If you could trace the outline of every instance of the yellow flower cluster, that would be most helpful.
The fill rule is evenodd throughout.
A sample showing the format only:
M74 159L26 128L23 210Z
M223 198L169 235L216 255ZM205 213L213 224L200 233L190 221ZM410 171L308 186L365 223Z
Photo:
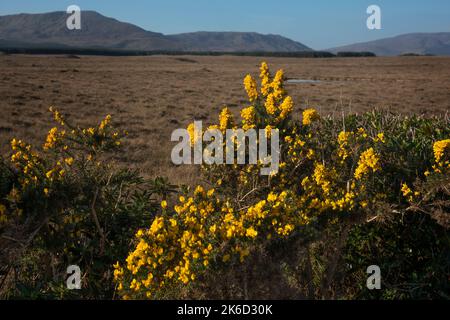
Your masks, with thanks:
M373 148L369 148L369 149L365 151L361 154L359 162L354 175L357 180L358 180L362 179L364 175L367 175L370 171L375 172L379 170L380 168L379 158L377 154L375 152Z
M361 208L365 208L368 204L365 198L364 189L364 185L357 185L355 181L349 181L347 188L342 188L336 168L328 168L323 164L315 163L313 174L304 178L301 183L304 193L300 198L303 208L311 211L310 215L317 214L327 211L347 212L356 209L358 203Z
M286 93L283 87L284 78L284 74L282 70L278 70L274 78L272 80L267 63L263 62L260 67L261 72L260 76L261 80L261 92L263 99L259 99L259 95L256 81L251 75L247 75L244 79L243 83L248 96L249 100L253 105L241 110L241 114L242 122L239 126L246 130L257 128L263 129L268 128L267 132L270 137L270 128L275 128L281 122L289 117L293 111L294 105L293 100L290 96L286 96ZM237 128L232 114L228 107L224 107L219 116L219 125L210 126L210 128L219 128L223 132L228 129ZM196 140L194 133L194 127L191 123L187 129L190 135L192 145ZM264 118L264 114L269 115Z
M339 147L338 151L338 155L342 162L351 156L357 150L359 145L363 144L366 140L368 136L364 128L359 128L355 132L347 131L341 131L338 135L338 139L337 139ZM380 143L385 143L384 133L378 133L376 137L371 140L376 143L382 142Z
M286 118L292 113L293 109L293 101L291 97L289 96L287 97L286 97L280 106L280 112L279 119L282 120Z
M148 230L139 230L136 235L138 242L136 249L128 256L124 269L117 264L114 271L115 278L119 283L119 292L124 293L130 290L137 292L144 291L147 298L153 298L159 289L174 282L186 284L196 279L196 271L199 267L204 269L208 266L214 247L212 242L216 233L215 225L207 225L207 218L212 216L217 211L221 212L221 202L208 200L213 196L214 190L206 192L200 187L196 189L194 197L187 199L180 197L180 204L175 206L176 215L171 216L167 211L165 215L156 217ZM162 203L162 207L167 207L167 203ZM126 275L130 276L127 284Z
M344 161L345 160L349 157L350 153L349 151L350 139L354 135L353 132L351 132L341 131L338 136L338 141L339 147L338 154L340 158Z
M289 117L293 110L293 101L291 97L286 95L284 88L284 74L283 70L278 70L272 80L270 74L270 72L267 63L263 62L260 68L261 72L260 76L261 80L261 92L265 100L263 104L264 110L269 117L266 121L265 125L277 125L281 122Z
M221 112L219 118L219 126L220 130L225 131L226 129L230 129L233 125L233 116L231 112L228 107L225 107Z
M385 139L384 133L378 133L376 137L372 140L374 140L374 142L379 142L384 143L386 142Z
M416 197L420 196L420 192L416 191L412 192L414 191L405 183L403 184L402 185L401 191L403 195L403 196L407 198L409 202L413 202Z
M450 139L446 139L444 140L436 141L433 145L434 163L432 166L435 175L448 175L450 168ZM418 197L422 194L418 191L414 191L405 183L401 186L401 191L404 197L410 202L418 202L419 198ZM428 170L424 172L424 177L428 177L433 173ZM425 199L424 202L428 202Z
M265 97L269 94L270 86L270 73L269 68L266 62L263 62L261 65L260 70L261 88L261 92L264 97Z
M450 170L450 139L448 139L444 140L438 141L433 144L433 149L435 161L436 164L434 165L433 166L434 171L438 173L442 173L442 170L446 168Z
M277 125L282 121L289 117L293 110L293 101L291 97L287 96L284 87L284 74L283 70L278 70L272 79L267 63L263 62L260 67L261 91L262 99L259 99L259 96L256 81L249 75L246 76L244 80L244 85L251 103L254 104L254 110L258 110L257 114L264 113L270 117L263 117L256 122L261 124L263 128L269 125ZM246 118L250 117L250 110L246 110ZM245 128L250 128L250 126L244 123ZM244 121L249 121L243 117Z
M111 115L107 115L104 120L102 120L99 126L99 130L101 131L105 130L106 127L110 124L111 120Z
M52 105L49 109L49 110L52 114L53 112L54 120L62 126L64 126L65 125L65 121L61 114L58 110L54 109L54 108Z
M314 121L319 119L320 117L316 110L314 109L307 109L303 111L303 121L302 119L303 125L307 126L309 125Z
M266 200L260 201L246 209L235 211L228 201L222 201L216 197L214 188L206 192L203 187L199 186L195 189L193 197L186 198L181 196L178 204L174 206L174 212L167 210L155 218L148 230L139 230L136 235L137 244L135 250L127 257L125 266L116 263L114 274L120 294L125 298L138 295L147 298L157 298L164 288L176 283L187 284L193 281L215 261L228 262L234 256L241 262L249 255L250 249L246 242L252 242L259 238L270 239L275 236L284 237L289 236L297 226L309 223L309 217L297 211L295 196L285 191L279 193L271 192ZM163 203L162 208L168 208L167 203Z
M433 148L435 159L436 162L440 162L443 157L445 152L447 152L447 155L450 151L450 139L448 139L444 140L438 141L434 143Z
M273 80L271 85L275 99L282 99L285 95L285 91L283 87L284 77L284 71L280 69L280 70L277 71L275 76Z
M269 125L268 124L265 128L265 135L268 139L269 138L272 136L272 131L274 128L273 126Z
M58 128L56 127L55 127L51 129L50 130L47 136L46 141L43 146L43 150L47 150L55 148L58 142L58 141L63 139L65 135L65 131L58 132Z
M52 187L56 181L61 181L66 175L69 168L73 165L76 160L71 149L75 147L79 151L84 148L89 151L89 155L85 158L89 161L93 159L93 155L104 147L114 147L120 144L119 132L113 132L110 124L111 120L110 114L100 123L98 131L94 128L82 129L70 125L59 112L50 106L50 110L53 114L55 120L67 130L59 130L57 126L50 129L46 138L45 142L42 146L42 155L32 149L32 146L20 140L12 139L11 143L11 147L14 152L11 157L11 162L15 166L19 173L18 179L23 189L32 184L42 191L46 197L50 195ZM92 137L97 131L102 133L95 139ZM45 153L52 156L44 157Z
M241 116L244 130L248 130L254 128L255 126L255 121L256 111L254 107L253 106L249 106L251 107L245 108L241 111Z
M265 104L265 108L268 115L274 116L277 111L277 108L275 104L275 98L273 94L269 94L267 98Z
M44 165L41 158L39 156L36 151L32 150L32 146L20 140L13 139L11 142L11 147L14 152L11 157L11 162L22 175L19 176L19 181L24 188L32 182L37 183L40 176L40 170Z
M192 147L195 143L200 137L199 138L199 133L195 132L195 127L194 123L192 123L188 125L187 130L189 134L190 138L190 143Z
M301 135L297 134L295 131L290 135L285 136L284 141L287 145L289 158L290 162L294 163L298 163L300 161L305 158L307 158L311 159L312 154L310 154L310 150L306 148L305 147L306 143ZM310 156L308 157L308 153Z
M244 79L244 86L248 95L250 103L251 102L253 102L257 100L258 96L258 92L256 82L251 75L247 75Z
M281 162L278 182L281 187L290 187L290 174L288 170L295 170L300 166L313 167L312 174L303 178L301 184L303 194L299 198L298 206L307 211L319 213L330 210L337 211L344 211L355 210L359 208L366 208L372 201L367 201L369 197L362 176L367 177L380 169L379 158L373 148L368 149L364 152L358 154L361 147L371 143L362 127L355 132L340 132L337 139L336 159L327 164L323 161L320 154L316 152L318 146L314 142L314 135L321 134L311 132L309 126L304 126L301 134L295 127L290 134L285 136L284 140L286 144L288 156L286 162ZM354 153L353 159L349 159L350 153ZM352 170L356 164L356 170Z

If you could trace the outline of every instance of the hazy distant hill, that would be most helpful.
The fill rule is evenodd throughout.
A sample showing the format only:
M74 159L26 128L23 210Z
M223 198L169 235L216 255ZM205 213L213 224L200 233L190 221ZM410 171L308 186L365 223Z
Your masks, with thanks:
M65 12L56 12L40 14L23 14L4 16L0 16L0 46L10 46L24 48L49 47L63 48L67 47L135 50L174 50L197 51L271 51L275 52L304 51L310 51L311 49L302 44L277 35L263 35L255 33L221 32L202 32L173 35L164 35L160 33L150 32L131 24L121 22L115 19L106 17L96 12L90 11L82 11L82 30L69 31L66 27L66 20L68 16Z
M396 36L396 37L382 39L363 43L359 43L335 48L327 50L335 53L341 51L358 51L356 52L367 51L372 52L379 56L393 56L408 53L442 55L450 55L450 32L443 32L441 33L414 33Z
M114 19L103 16L95 12L85 10L82 14L82 29L73 31L67 29L66 24L66 20L68 16L65 12L56 12L41 14L24 14L4 16L0 17L0 39L5 41L22 43L23 45L30 44L34 46L41 43L44 47L49 44L61 45L73 47L92 48L128 49L145 50L149 50L161 48L168 49L175 47L174 43L163 35L158 33L149 32L131 24L120 22Z
M273 52L280 51L284 52L299 51L311 51L311 49L302 44L278 35L264 35L256 33L234 32L196 32L194 33L187 33L169 36L169 37L182 45L182 49L188 51L201 51L205 50L210 51L220 51L224 52L229 51L268 51Z

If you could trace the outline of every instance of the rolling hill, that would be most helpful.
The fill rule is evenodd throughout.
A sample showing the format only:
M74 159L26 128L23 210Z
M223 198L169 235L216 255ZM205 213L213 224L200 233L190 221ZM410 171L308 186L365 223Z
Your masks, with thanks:
M49 48L72 48L126 50L135 50L150 51L154 50L181 51L215 51L222 52L245 51L266 51L277 52L312 51L307 46L284 37L276 35L264 35L256 33L236 32L200 32L170 35L147 31L137 26L110 18L93 11L82 11L82 30L67 30L66 25L66 20L68 16L65 12L56 12L40 14L23 14L0 16L0 46L5 47L34 48L40 47Z
M450 55L450 32L442 32L440 33L415 33L400 35L395 37L382 39L368 42L360 43L334 48L327 50L334 53L339 52L360 52L365 51L372 52L379 56L393 56L410 53L417 54L446 55Z

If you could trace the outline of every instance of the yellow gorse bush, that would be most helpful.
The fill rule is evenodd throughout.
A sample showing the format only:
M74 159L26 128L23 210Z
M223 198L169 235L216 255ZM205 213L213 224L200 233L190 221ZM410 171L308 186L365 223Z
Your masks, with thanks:
M181 283L185 285L195 280L201 272L208 269L210 263L225 263L234 258L241 262L250 252L247 243L254 241L258 236L270 239L277 236L288 236L294 229L296 225L307 223L308 217L300 215L294 218L293 213L295 206L286 191L279 194L271 193L267 200L263 200L245 210L237 212L232 208L228 202L224 202L215 197L215 190L211 189L207 191L200 186L195 189L193 197L186 198L181 197L178 204L174 206L174 213L168 211L163 206L163 214L155 219L148 230L140 230L136 233L137 247L128 257L123 268L119 263L115 265L115 278L118 283L119 291L125 299L135 295L151 298L160 297L160 291L171 284ZM127 274L131 277L129 282L125 276Z
M127 170L116 170L102 152L117 150L125 133L117 130L111 125L112 117L108 114L98 125L85 128L74 126L57 110L49 108L58 125L50 129L42 147L34 147L21 140L12 139L9 163L0 158L0 229L12 228L12 235L28 226L43 226L38 238L33 245L51 253L52 259L40 258L64 276L67 261L79 261L86 272L88 299L94 297L107 286L105 297L119 296L124 299L154 299L195 297L211 279L228 271L240 273L260 258L276 261L278 269L287 270L289 262L301 278L304 272L298 260L291 260L291 251L301 252L305 249L321 250L322 238L350 227L366 227L388 211L401 214L401 219L410 211L425 212L445 227L449 223L445 211L449 204L450 144L447 120L385 116L376 112L358 116L350 115L336 121L330 116L321 117L315 109L303 109L301 121L296 121L293 99L287 93L282 69L272 75L267 64L262 62L258 83L250 74L243 81L248 100L238 114L225 107L220 113L217 123L209 126L224 132L229 129L263 129L268 139L272 139L274 130L279 129L280 147L279 170L268 176L259 175L263 163L244 165L202 165L204 185L183 188L174 199L169 196L178 190L164 179L148 181ZM355 238L345 244L359 249L352 263L367 266L359 247L375 237L383 238L384 232L365 238L357 233ZM41 276L46 282L41 292L52 289L51 276L33 273L31 283ZM188 129L192 145L202 137L202 132L195 132L194 124L189 124ZM392 236L386 249L389 264L392 256ZM416 232L423 232L424 220L420 216L421 221ZM319 259L325 259L329 252L317 252ZM313 271L320 279L322 265ZM240 283L231 283L231 288L239 287ZM276 252L276 258L264 254Z
M150 227L136 232L136 246L124 263L117 262L114 273L119 293L124 299L141 298L168 298L173 288L186 287L200 278L213 266L218 267L241 262L251 253L253 247L259 243L290 237L295 232L299 232L325 212L356 212L372 205L377 198L366 186L366 182L382 168L376 149L382 145L382 132L372 139L362 130L341 133L336 138L335 149L331 151L333 162L325 162L316 140L322 137L313 127L322 120L314 109L307 109L303 114L303 126L297 126L291 120L293 101L284 88L284 74L280 69L272 79L267 64L263 63L261 67L261 82L259 91L255 80L248 74L243 82L251 105L241 110L241 122L236 122L228 108L224 108L219 115L219 124L212 126L221 130L242 128L246 130L251 128L265 129L268 137L274 127L280 130L282 137L280 171L269 177L259 177L259 165L218 165L204 166L203 171L214 187L208 190L199 185L191 196L181 196L173 206L169 206L165 201L162 205L162 213L156 217ZM195 139L192 123L188 128L193 143Z
M107 115L101 122L97 128L89 128L85 129L73 126L64 119L60 112L51 107L48 110L53 113L54 119L59 123L60 128L54 127L49 130L46 140L42 147L42 152L37 151L30 145L21 140L12 139L11 144L11 148L14 152L11 156L11 162L20 173L19 180L21 189L25 189L31 184L35 187L39 186L45 196L48 196L52 189L71 169L75 162L94 162L97 154L103 150L120 145L120 139L124 134L114 130L110 125L111 120L111 116ZM79 146L87 146L87 153L81 153Z
M271 125L276 125L288 118L293 110L293 101L291 97L286 95L284 88L284 74L283 70L278 70L275 76L271 78L269 69L266 63L262 63L260 70L261 87L260 88L261 95L259 94L256 81L251 75L247 75L244 80L244 86L248 96L249 102L255 104L257 107L250 107L242 110L241 115L244 122L243 128L246 129L250 128L254 121L255 113L261 116L257 119L265 122L264 127Z
M2 262L6 265L17 265L17 280L9 285L14 295L19 291L16 286L32 278L33 284L38 283L36 292L56 294L54 290L55 278L63 279L67 269L67 263L73 262L83 270L83 292L77 291L78 297L95 298L110 298L113 287L111 268L115 260L121 259L129 250L128 244L136 229L149 221L148 211L156 210L156 201L167 196L174 188L163 179L145 180L134 171L122 168L111 159L111 153L120 149L122 139L127 134L113 126L111 114L107 116L96 125L84 128L73 124L54 108L49 108L58 125L50 129L42 145L33 146L16 138L11 140L11 153L8 161L0 157L0 234L15 240L2 245ZM36 264L36 270L41 268L54 271L29 273L28 263ZM58 287L58 297L75 297L72 293ZM167 207L166 201L161 201L161 207ZM28 257L32 257L32 262L28 262Z
M433 154L434 156L432 168L432 173L430 170L426 170L423 174L428 179L432 181L433 179L448 176L450 172L450 139L446 139L444 140L440 140L433 143ZM413 187L408 186L406 183L402 183L401 190L403 197L407 199L407 201L415 205L418 203L423 202L422 205L426 203L429 199L418 190ZM423 184L423 182L419 181L419 185ZM421 196L425 196L425 199L422 199Z

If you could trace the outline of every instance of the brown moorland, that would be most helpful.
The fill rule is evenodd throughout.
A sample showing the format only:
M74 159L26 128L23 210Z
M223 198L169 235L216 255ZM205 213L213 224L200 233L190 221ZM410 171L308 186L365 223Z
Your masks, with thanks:
M170 140L171 131L185 127L195 119L210 123L215 122L222 107L226 105L238 115L240 108L248 105L241 81L248 72L257 77L258 65L265 59L273 70L283 68L288 78L321 81L314 83L288 84L287 88L295 103L297 118L301 109L312 106L324 114L359 113L374 109L387 109L393 112L411 114L443 115L450 110L450 57L337 58L327 59L270 58L222 56L218 57L187 56L116 57L0 55L0 130L1 154L9 153L9 142L14 136L39 145L45 139L46 133L54 124L48 111L49 106L53 105L75 123L82 125L95 125L107 114L112 114L114 123L120 128L128 130L129 134L124 152L115 156L118 162L139 169L145 176L166 175L175 183L187 183L197 178L197 167L175 167L171 164L170 155L173 144Z

